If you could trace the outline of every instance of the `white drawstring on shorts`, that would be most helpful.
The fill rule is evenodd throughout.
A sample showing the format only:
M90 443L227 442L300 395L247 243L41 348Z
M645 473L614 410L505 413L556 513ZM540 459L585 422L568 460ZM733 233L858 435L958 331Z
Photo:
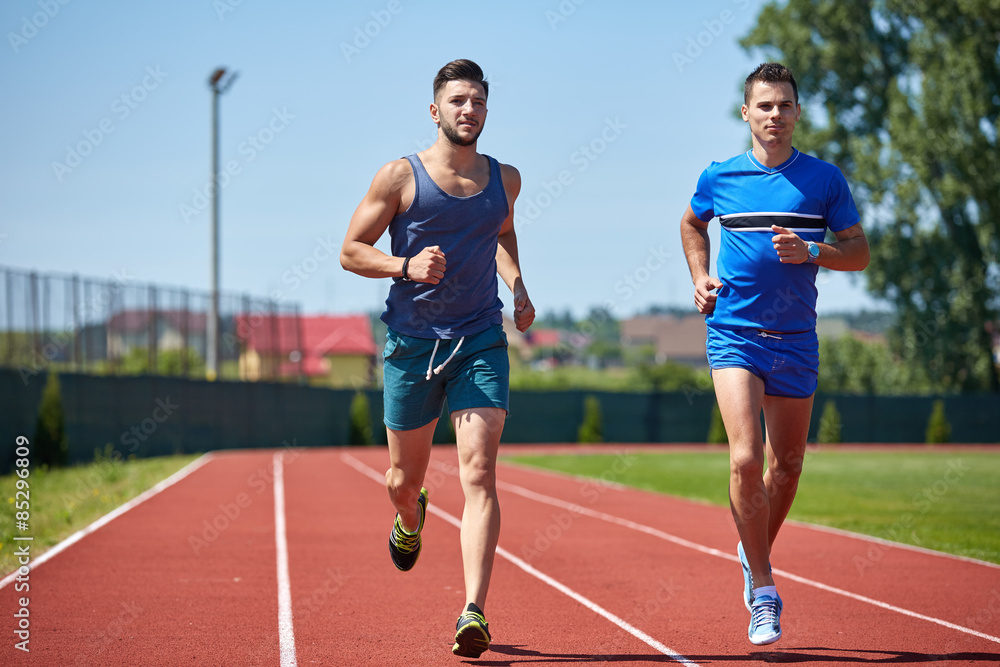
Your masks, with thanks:
M459 340L454 349L444 362L435 368L433 366L433 362L440 343L440 339L435 340L435 343L429 363L426 375L426 380L430 380L433 374L439 374L457 353L464 339L463 335Z

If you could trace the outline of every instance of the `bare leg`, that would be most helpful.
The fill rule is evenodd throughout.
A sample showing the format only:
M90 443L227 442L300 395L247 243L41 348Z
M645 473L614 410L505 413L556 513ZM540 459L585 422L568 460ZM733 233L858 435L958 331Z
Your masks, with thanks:
M764 479L765 450L760 424L760 417L764 394L764 385L762 380L745 369L737 368L713 369L713 378L718 402L729 440L730 454L730 471L729 494L732 513L750 568L755 587L774 585L769 566L769 495Z
M390 467L386 473L386 485L390 499L399 515L402 528L409 532L415 532L419 527L418 498L429 461L433 434L437 422L436 418L433 422L417 429L402 431L387 429L387 436L390 455Z
M769 500L768 543L768 553L775 542L779 530L793 503L801 473L812 409L813 396L806 398L793 398L765 396L763 404L767 438L766 447L768 466L764 478Z
M481 609L485 609L485 601L489 587L500 528L500 511L496 489L496 461L499 442L506 416L505 410L497 408L477 408L453 412L451 416L455 427L460 469L460 478L465 498L465 504L462 518L461 541L466 592L466 604L473 603Z

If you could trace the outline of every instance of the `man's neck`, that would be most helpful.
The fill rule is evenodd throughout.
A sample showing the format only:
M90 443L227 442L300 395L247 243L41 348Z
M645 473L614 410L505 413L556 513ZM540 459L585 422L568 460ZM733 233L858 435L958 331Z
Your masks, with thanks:
M477 144L466 146L460 146L453 143L446 138L441 137L429 148L425 152L426 157L438 163L447 165L457 174L467 174L477 168L480 155L476 149Z
M791 143L783 143L772 146L766 146L755 140L753 142L753 154L759 163L768 168L774 168L779 166L785 162L792 156L794 149Z

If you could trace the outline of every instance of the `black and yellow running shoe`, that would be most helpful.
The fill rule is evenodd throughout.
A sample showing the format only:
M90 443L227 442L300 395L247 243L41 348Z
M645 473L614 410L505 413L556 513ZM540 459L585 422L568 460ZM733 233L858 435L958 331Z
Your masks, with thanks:
M487 623L481 610L475 605L470 603L467 608L458 619L456 629L455 643L452 649L454 655L465 657L477 658L484 652L488 650L491 639Z
M418 506L420 514L419 526L416 532L410 533L404 530L401 525L398 514L396 516L389 540L389 547L390 555L395 566L398 570L405 571L411 570L417 560L421 547L420 533L424 524L428 494L426 488L422 488L418 500Z

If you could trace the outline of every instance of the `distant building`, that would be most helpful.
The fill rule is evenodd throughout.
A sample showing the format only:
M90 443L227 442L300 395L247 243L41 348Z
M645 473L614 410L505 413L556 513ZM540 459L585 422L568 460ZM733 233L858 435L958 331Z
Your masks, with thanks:
M272 316L255 326L248 317L237 317L236 331L243 343L239 359L239 370L241 379L253 381L263 378L304 376L310 383L338 387L352 387L369 386L373 383L377 349L374 341L371 322L367 315L344 315L340 316Z
M706 333L705 316L695 313L687 315L661 315L639 316L620 321L620 334L623 347L651 346L654 350L657 363L662 363L668 360L696 367L708 367L705 344Z
M115 358L123 358L132 350L137 348L160 351L192 348L201 358L205 358L205 336L207 316L202 312L193 312L185 310L137 310L119 310L108 320L106 332L107 338L106 355Z

